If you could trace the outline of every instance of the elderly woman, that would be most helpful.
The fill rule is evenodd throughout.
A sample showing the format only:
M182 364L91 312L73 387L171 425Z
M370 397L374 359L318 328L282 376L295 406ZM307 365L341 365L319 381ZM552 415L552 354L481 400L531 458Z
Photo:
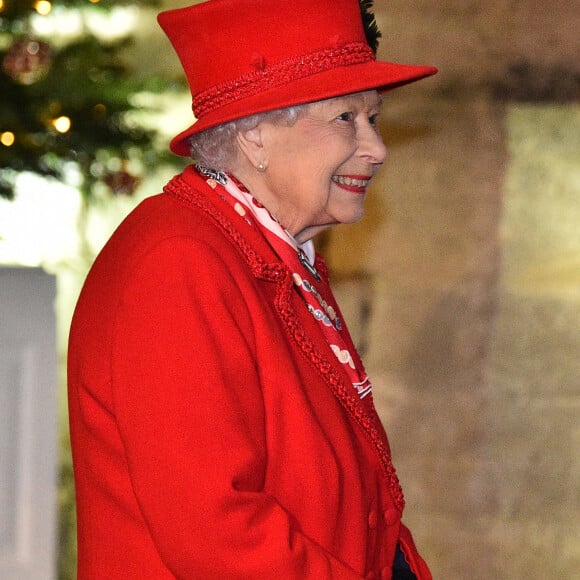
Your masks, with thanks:
M386 151L376 126L383 92L435 73L433 68L377 62L362 25L373 20L357 0L210 0L201 4L160 14L159 20L181 59L191 87L196 122L171 142L172 151L198 161L168 183L164 192L143 202L121 225L96 260L79 299L70 334L69 403L78 510L78 570L80 579L282 579L431 578L401 518L405 502L392 462L387 438L373 406L371 386L333 297L323 262L313 251L312 237L332 225L360 220L368 185L385 160Z

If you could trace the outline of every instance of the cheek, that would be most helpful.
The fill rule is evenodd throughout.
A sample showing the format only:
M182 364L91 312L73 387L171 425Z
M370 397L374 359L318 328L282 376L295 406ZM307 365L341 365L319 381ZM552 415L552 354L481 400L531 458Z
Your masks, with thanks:
M333 184L332 177L343 172L342 168L347 166L346 165L353 155L353 149L349 147L336 147L331 148L322 146L319 150L312 152L316 175L329 187Z
M309 159L311 163L320 165L321 169L334 174L340 166L349 160L355 153L357 149L357 144L354 132L347 128L345 130L339 131L334 130L320 131L310 135L310 139L305 142L302 150L304 157Z

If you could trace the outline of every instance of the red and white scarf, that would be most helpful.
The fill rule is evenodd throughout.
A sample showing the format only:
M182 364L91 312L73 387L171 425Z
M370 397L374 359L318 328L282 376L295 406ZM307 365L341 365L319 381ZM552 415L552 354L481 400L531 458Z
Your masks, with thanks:
M260 230L276 254L291 270L295 287L302 297L308 310L318 322L331 349L346 371L358 396L362 399L372 392L372 385L356 353L352 353L344 334L348 332L331 303L323 297L319 290L320 277L314 266L315 251L312 239L300 245L294 238L262 204L233 176L197 165L198 172L206 178L208 183L222 198L231 205L239 216L248 224Z

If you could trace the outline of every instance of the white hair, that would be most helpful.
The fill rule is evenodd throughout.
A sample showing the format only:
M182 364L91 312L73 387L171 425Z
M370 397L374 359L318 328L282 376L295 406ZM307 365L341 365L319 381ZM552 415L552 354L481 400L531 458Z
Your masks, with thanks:
M189 141L191 158L206 167L221 171L230 171L237 157L236 135L240 132L251 130L264 121L276 124L292 126L310 105L306 104L293 106L272 111L248 116L207 129L190 137Z

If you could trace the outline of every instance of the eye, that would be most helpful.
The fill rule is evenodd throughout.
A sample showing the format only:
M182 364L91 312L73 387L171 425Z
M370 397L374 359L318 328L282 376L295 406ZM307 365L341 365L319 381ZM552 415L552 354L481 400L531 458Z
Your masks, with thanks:
M370 115L369 118L369 122L373 127L377 127L379 119L379 115L377 112L376 114Z
M344 112L337 117L337 120L347 122L352 122L354 119L354 113L352 112Z

